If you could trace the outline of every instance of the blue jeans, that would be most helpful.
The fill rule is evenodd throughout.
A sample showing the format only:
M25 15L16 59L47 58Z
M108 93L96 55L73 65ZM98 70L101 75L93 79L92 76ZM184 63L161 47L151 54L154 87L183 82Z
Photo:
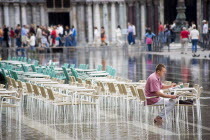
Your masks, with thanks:
M192 39L192 52L195 53L197 52L197 47L198 39Z
M128 37L128 41L129 45L132 43L134 43L133 34L132 32L129 32Z
M3 41L3 37L0 37L0 43L1 45Z
M30 46L30 50L33 51L35 51L35 46Z
M152 51L152 44L147 44L148 48L148 51Z

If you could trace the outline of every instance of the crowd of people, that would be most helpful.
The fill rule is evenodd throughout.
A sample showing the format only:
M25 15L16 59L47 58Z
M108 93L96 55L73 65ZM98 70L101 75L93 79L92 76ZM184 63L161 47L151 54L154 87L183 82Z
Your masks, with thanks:
M18 23L15 30L4 25L2 29L0 26L0 45L6 47L17 47L16 51L17 55L20 51L23 54L25 51L25 47L29 47L31 51L35 51L35 46L39 47L43 47L70 46L76 46L77 42L76 43L76 38L77 32L73 25L70 29L68 26L65 26L65 30L62 25L53 26L49 27L43 26L36 26L33 24L29 26L27 25L23 25L22 27Z
M199 32L195 23L196 22L191 22L191 24L189 24L186 20L185 24L180 33L181 52L181 54L187 54L187 49L190 41L192 44L192 49L193 57L199 57L200 55L201 54L197 54L197 48L198 42L201 37L200 34L202 34L202 38L204 42L203 48L202 52L203 51L207 49L207 45L209 41L208 33L209 35L208 21L204 20L203 21L202 33L199 33ZM175 29L176 31L176 23L174 20L174 23L170 25L168 24L163 25L160 21L160 23L158 29L158 35L157 35L159 42L166 45L167 46L171 45L169 44L175 42L176 38ZM148 51L152 51L152 48L153 40L156 35L152 32L150 27L147 27L146 30L145 38L145 42L147 45L147 47Z
M67 26L63 27L63 25L51 26L52 27L42 26L36 26L32 23L30 26L26 25L21 26L17 25L15 29L7 27L4 25L2 29L0 26L0 45L7 47L17 47L16 53L24 53L25 47L29 47L31 51L35 51L35 47L51 47L62 46L60 47L76 46L77 44L76 38L77 32L74 26L70 28ZM193 57L198 57L201 55L197 54L197 48L198 40L201 38L194 22L191 22L191 26L187 21L180 34L181 54L185 54L190 40L192 43L192 47ZM163 44L169 46L169 44L174 42L176 38L175 32L176 26L176 22L170 25L168 24L163 25L160 21L158 29L158 34L157 36L159 41ZM108 45L108 40L106 34L105 28L101 26L100 32L97 27L94 27L94 39L92 43L93 45L98 46ZM128 23L127 28L127 32L123 34L128 34L127 35L127 40L129 45L132 45L136 43L135 39L136 35L136 29L134 24ZM145 42L147 46L148 51L152 51L152 46L154 37L156 36L152 31L150 27L146 27ZM115 31L116 39L116 46L122 46L123 41L121 36L123 35L120 25L118 25ZM208 43L208 31L209 33L208 23L206 20L203 20L202 38ZM204 51L207 47L207 45L204 45Z

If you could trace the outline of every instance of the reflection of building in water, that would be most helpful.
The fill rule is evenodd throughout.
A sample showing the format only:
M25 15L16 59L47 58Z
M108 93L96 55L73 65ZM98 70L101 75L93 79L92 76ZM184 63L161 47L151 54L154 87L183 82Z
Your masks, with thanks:
M200 82L200 68L198 62L198 60L196 59L192 59L191 70L191 81L195 83L193 84L199 84Z
M137 39L138 38L144 39L145 29L146 25L147 26L151 27L156 34L158 30L158 24L159 22L171 24L175 19L177 15L176 9L178 0L111 0L44 0L2 0L0 3L0 13L1 17L0 22L0 26L5 25L14 27L18 24L24 25L28 24L29 25L33 23L37 25L54 25L59 24L68 25L72 25L76 26L78 33L78 41L87 42L92 42L93 38L93 27L95 26L99 28L103 26L105 27L105 29L108 41L115 41L115 30L117 25L121 25L121 27L125 30L127 22L130 22L136 26ZM201 26L201 22L203 19L210 20L209 10L210 4L209 0L185 0L186 8L186 17L189 22L193 21L197 22L199 28Z

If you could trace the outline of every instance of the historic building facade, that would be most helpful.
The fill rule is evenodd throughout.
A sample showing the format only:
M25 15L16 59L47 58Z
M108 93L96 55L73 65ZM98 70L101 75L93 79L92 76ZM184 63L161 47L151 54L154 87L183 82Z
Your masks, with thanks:
M158 29L158 24L161 20L162 23L172 23L176 18L176 7L179 1L185 1L186 7L186 16L188 21L195 21L200 29L202 25L201 21L204 19L210 20L210 0L0 0L0 27L4 24L8 26L14 27L18 24L24 25L28 24L29 25L33 23L37 25L53 25L57 24L70 25L68 26L74 25L78 32L78 41L83 42L92 42L93 38L93 27L98 27L100 30L100 27L104 26L106 33L107 39L110 41L115 41L115 30L118 24L124 29L126 27L127 23L130 22L136 26L137 34L137 38L142 39L145 33L145 27L147 26L152 28L155 33Z

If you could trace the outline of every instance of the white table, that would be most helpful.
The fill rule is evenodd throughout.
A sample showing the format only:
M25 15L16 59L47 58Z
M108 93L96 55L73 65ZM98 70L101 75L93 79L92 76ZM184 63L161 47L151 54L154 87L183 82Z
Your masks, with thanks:
M37 78L35 77L40 78L44 78L51 77L49 75L37 74L30 74L32 75L27 75L32 78Z
M86 72L89 74L102 73L106 73L106 71L95 71L91 72Z
M85 89L85 87L79 87L74 85L64 84L53 84L49 85L45 85L46 87L50 87L63 89L67 90L78 89Z
M93 73L95 74L90 74L90 76L106 76L110 74L108 73Z
M78 72L92 72L97 70L95 69L80 69L76 68L75 70Z
M168 90L173 91L191 91L195 93L199 93L198 92L195 88L184 88L174 87L176 88L171 88Z

